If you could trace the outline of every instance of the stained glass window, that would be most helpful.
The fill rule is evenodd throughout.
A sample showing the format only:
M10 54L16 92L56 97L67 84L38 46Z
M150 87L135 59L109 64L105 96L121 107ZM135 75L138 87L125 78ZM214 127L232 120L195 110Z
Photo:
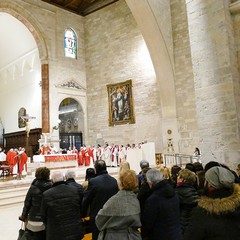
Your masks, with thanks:
M64 39L64 43L65 57L68 57L77 59L77 37L75 33L72 29L67 29L65 30Z

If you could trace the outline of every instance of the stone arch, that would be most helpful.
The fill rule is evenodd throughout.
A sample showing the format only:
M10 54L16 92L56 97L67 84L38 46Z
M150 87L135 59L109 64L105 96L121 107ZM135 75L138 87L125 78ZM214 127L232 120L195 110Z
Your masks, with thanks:
M60 147L63 148L76 146L78 150L83 144L85 128L85 120L83 108L80 102L73 96L69 96L64 98L63 98L58 106L58 111L59 113L58 118L61 120L59 124L60 124L59 127ZM66 101L67 99L69 102L69 104L66 104L65 107L60 105Z
M157 78L159 79L160 92L161 96L161 100L162 114L163 118L176 118L176 100L175 96L174 75L174 68L173 61L165 40L155 14L155 10L151 4L151 0L143 1L138 1L136 4L136 0L125 0L132 13L140 29L144 39L147 45L153 63ZM169 98L169 92L172 92L171 98Z
M5 12L11 15L17 19L25 25L31 33L35 40L38 47L39 52L39 56L42 63L47 63L48 59L48 55L47 46L45 41L43 37L43 32L40 28L36 21L32 16L26 9L15 4L3 2L4 3L0 3L0 11Z
M170 2L164 1L159 1L149 0L143 1L129 0L125 0L136 21L148 48L156 74L160 94L159 101L161 108L161 127L160 125L163 146L167 146L168 138L167 130L170 129L173 133L175 151L179 151L179 146L176 144L180 138L179 134L176 104L175 78L174 65L173 50L172 52L173 45L171 37L171 30L164 32L163 26L171 21ZM162 19L158 12L160 8L166 12ZM171 28L171 24L169 24L167 27ZM166 19L170 20L167 23Z
M74 96L68 95L70 96L64 97L62 97L58 102L58 106L60 106L60 105L63 101L64 100L68 98L70 98L76 101L80 106L83 112L83 114L85 114L85 110L81 101Z

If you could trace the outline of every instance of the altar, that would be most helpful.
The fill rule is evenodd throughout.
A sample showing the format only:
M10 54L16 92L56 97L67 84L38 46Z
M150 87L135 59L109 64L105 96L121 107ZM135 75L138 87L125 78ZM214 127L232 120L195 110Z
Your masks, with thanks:
M75 167L79 166L78 165L78 158L77 154L52 154L48 155L34 155L33 158L33 163L39 163L39 165L44 166L51 169L56 168Z

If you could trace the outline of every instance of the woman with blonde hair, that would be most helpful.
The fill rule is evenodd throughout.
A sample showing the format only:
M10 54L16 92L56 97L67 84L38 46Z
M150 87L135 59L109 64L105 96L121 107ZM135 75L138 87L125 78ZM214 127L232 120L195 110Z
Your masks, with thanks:
M125 161L121 163L119 171L119 175L122 171L126 170L130 170L130 166L129 162Z
M124 239L138 240L142 239L138 228L141 227L140 216L140 205L136 195L134 192L137 187L138 189L138 180L135 171L131 170L125 170L120 172L119 181L119 185L120 191L109 199L104 205L102 209L98 213L95 220L98 228L101 231L98 237L98 240L110 240L108 239L115 240L126 240Z

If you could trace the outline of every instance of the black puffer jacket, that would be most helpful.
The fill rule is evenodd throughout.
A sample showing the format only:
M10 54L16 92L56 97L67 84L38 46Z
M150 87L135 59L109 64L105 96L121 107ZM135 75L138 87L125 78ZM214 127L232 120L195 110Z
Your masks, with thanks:
M152 189L152 193L147 199L145 203L144 210L141 215L142 219L142 235L144 239L153 240L180 240L182 239L180 227L179 206L179 202L178 197L174 189L167 180L163 180L156 184Z
M199 197L199 196L195 188L185 183L180 183L182 184L177 184L176 189L176 191L179 197L180 211L180 221L182 233L184 234L184 232L189 223L191 214L193 208L197 206L197 200Z
M43 220L46 227L46 234L47 240L79 240L83 238L83 229L80 209L81 209L80 195L77 188L68 185L62 181L53 184L52 188L44 192L43 197L41 212L42 212Z
M41 208L42 196L43 192L51 188L52 184L50 180L48 181L43 180L39 180L35 179L32 183L28 191L24 202L24 206L22 214L22 218L25 219L27 218L32 221L42 221L40 210Z
M184 236L184 240L232 240L239 239L240 227L240 187L238 184L234 184L233 191L232 193L228 194L227 190L224 189L215 194L208 197L205 196L200 198L198 201L198 206L193 209L191 218L189 224L187 228Z
M82 203L83 195L83 189L82 185L76 182L75 179L71 178L70 178L66 180L67 185L74 187L76 187L78 190L80 196L80 200Z

